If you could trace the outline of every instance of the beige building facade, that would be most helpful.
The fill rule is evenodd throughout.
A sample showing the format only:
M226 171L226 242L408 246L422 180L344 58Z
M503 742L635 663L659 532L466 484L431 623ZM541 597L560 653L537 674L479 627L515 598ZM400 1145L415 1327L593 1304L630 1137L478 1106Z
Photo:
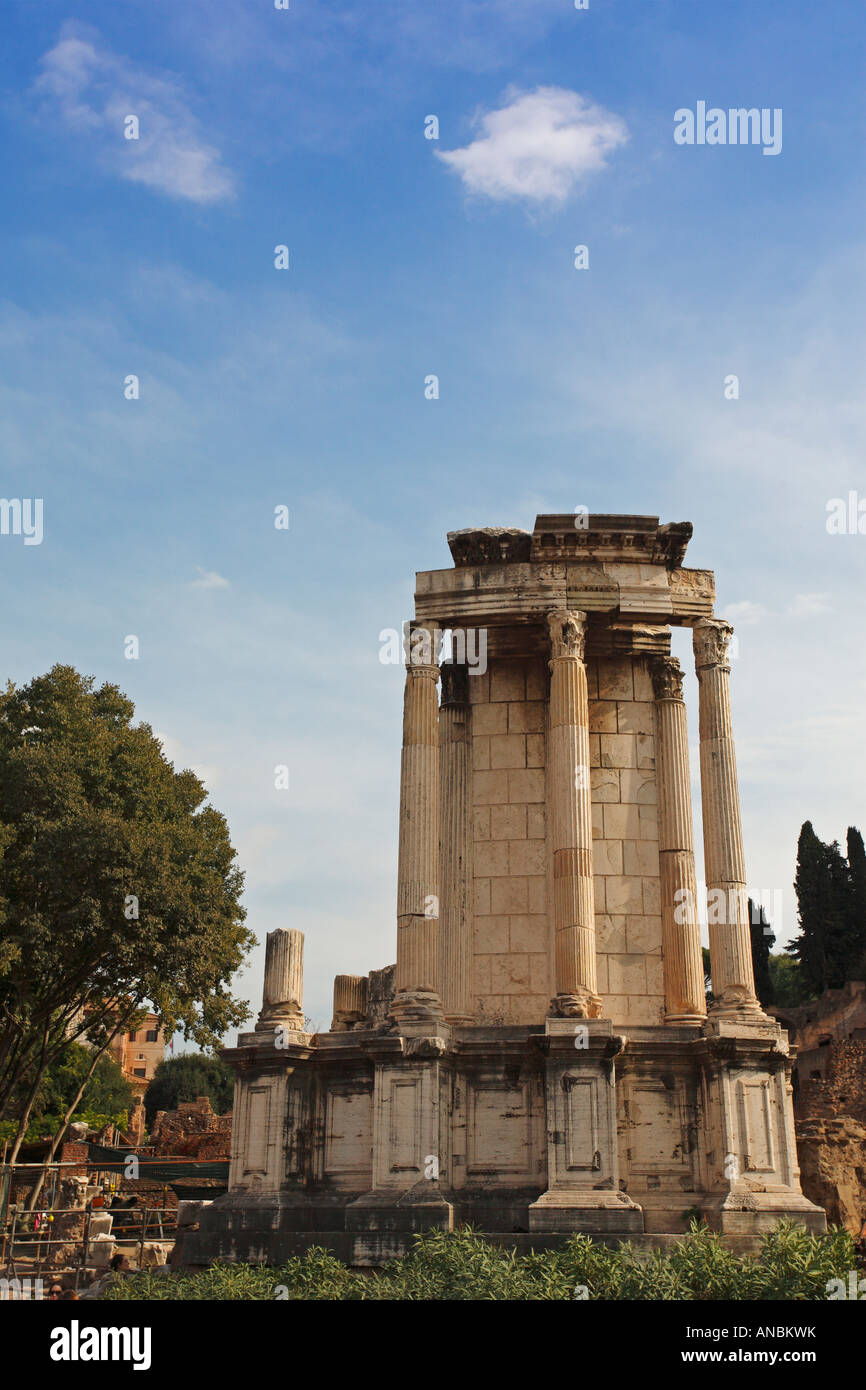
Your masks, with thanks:
M820 1231L825 1214L801 1195L795 1150L788 1037L755 997L730 695L730 625L714 616L714 575L683 567L691 526L637 516L538 516L533 532L488 527L449 534L454 567L417 575L415 618L407 635L400 802L395 968L336 978L332 1029L315 1037L303 1033L301 933L284 929L268 936L264 1005L256 1028L225 1055L237 1072L230 1192L204 1214L188 1256L276 1260L316 1239L356 1264L375 1264L405 1249L414 1230L465 1223L540 1245L574 1231L638 1240L683 1232L685 1211L700 1211L714 1227L747 1244L787 1214ZM691 627L699 691L697 720L714 1003L707 1013L699 924L686 712L679 664L669 654L673 626ZM450 634L451 657L442 661L443 635Z
M143 1095L160 1062L164 1060L166 1043L156 1015L150 1012L135 1029L119 1034L110 1045L110 1052L137 1093Z

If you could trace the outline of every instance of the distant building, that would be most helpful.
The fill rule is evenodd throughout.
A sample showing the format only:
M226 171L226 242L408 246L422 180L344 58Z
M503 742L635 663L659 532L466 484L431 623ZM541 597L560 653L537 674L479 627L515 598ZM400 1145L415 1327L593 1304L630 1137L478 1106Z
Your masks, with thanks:
M158 1063L165 1059L165 1038L155 1014L149 1012L140 1024L130 1031L119 1034L110 1045L110 1052L135 1090L142 1094L153 1077Z

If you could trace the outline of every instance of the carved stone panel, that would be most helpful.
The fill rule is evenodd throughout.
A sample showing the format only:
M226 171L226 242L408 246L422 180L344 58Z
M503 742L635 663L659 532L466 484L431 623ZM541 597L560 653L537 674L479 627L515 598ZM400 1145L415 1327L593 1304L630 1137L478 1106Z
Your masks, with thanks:
M327 1093L325 1131L324 1173L330 1180L360 1180L370 1176L372 1161L372 1124L370 1088L347 1085L331 1088Z
M565 1167L567 1171L576 1172L597 1171L601 1165L599 1139L599 1081L597 1077L578 1076L567 1073L561 1078L564 1095L565 1141Z
M773 1139L774 1119L774 1109L768 1077L750 1080L742 1078L737 1082L737 1095L742 1147L745 1170L752 1172L773 1172L775 1168L775 1151Z
M469 1085L467 1097L468 1121L467 1146L467 1172L470 1177L496 1177L529 1182L533 1177L531 1094L530 1081L524 1081L514 1085L503 1083L475 1083Z

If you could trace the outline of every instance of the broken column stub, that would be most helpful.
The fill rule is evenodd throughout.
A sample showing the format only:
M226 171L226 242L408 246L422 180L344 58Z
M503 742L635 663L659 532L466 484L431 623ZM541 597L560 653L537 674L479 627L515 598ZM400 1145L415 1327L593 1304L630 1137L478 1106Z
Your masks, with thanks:
M303 999L303 961L304 935L296 929L279 928L267 934L263 996L263 1003L255 1028L257 1033L270 1032L279 1027L299 1032L304 1029Z

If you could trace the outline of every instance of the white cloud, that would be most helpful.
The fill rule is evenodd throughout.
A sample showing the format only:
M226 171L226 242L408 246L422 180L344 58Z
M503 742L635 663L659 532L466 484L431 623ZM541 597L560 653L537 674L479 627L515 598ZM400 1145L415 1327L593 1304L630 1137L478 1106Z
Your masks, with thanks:
M796 594L788 609L788 616L793 618L810 617L831 611L831 605L828 601L828 595L824 593L804 593Z
M555 87L540 87L529 93L511 89L506 95L508 104L475 118L481 134L465 148L449 151L436 151L436 155L459 174L467 190L497 200L520 199L536 202L562 203L583 180L605 167L609 154L629 138L622 119L575 92Z
M190 110L179 83L173 78L155 76L102 45L94 32L67 24L55 46L44 55L33 92L51 103L52 116L58 113L70 131L87 134L87 142L105 168L122 178L143 184L169 196L206 204L230 197L234 190L233 174L222 165L220 152L204 138L199 123ZM139 139L124 138L126 117L138 117Z
M726 606L722 613L725 619L736 625L755 625L766 615L766 609L761 605L749 600L743 601Z
M192 581L192 586L205 589L214 589L230 587L229 581L215 571L207 571L200 566L196 566L200 577Z

